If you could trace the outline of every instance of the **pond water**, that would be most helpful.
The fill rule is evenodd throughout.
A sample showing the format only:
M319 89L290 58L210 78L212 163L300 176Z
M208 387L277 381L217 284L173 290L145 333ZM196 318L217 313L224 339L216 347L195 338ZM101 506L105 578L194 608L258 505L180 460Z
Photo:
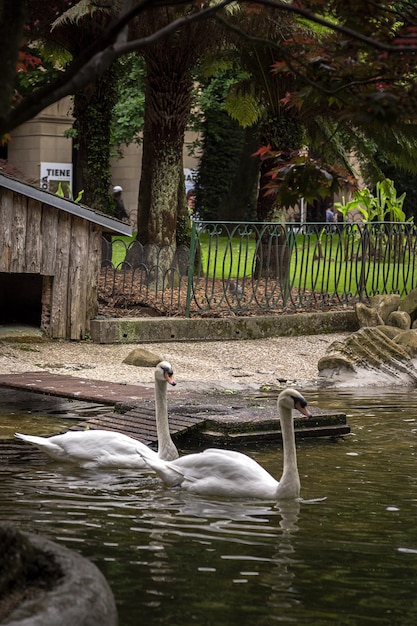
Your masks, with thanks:
M309 404L345 412L353 433L338 442L317 439L298 443L298 458L302 487L302 501L278 504L249 500L228 501L205 498L164 489L151 472L83 470L56 464L0 468L0 519L64 544L94 561L106 577L115 595L121 626L136 626L143 623L187 626L191 624L225 626L285 624L346 626L359 625L415 626L417 619L417 390L407 389L320 391L306 393ZM275 475L280 476L282 450L271 447L246 450Z

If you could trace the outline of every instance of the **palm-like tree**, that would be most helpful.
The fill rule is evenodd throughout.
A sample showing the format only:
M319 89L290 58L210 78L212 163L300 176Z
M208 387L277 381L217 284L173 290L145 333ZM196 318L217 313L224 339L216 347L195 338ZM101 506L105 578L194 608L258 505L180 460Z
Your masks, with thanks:
M144 127L142 166L138 204L138 239L141 243L175 247L179 214L186 212L185 191L183 180L183 153L184 137L190 115L193 99L193 71L203 56L220 45L225 33L212 21L192 24L143 49L142 53L146 64L145 114ZM182 14L192 10L191 5L185 5L180 8L170 7L148 11L146 15L135 28L142 34L150 33L170 22L177 16L179 10Z
M269 145L270 153L278 152L284 165L291 161L292 156L307 146L309 155L321 166L314 169L324 173L325 183L322 187L322 193L339 188L340 181L359 174L354 168L352 156L376 182L382 175L373 156L378 149L390 155L394 163L410 168L410 163L416 163L417 127L408 125L387 128L383 134L380 127L369 123L360 124L358 119L354 125L347 117L341 121L338 109L330 104L327 96L314 91L314 85L306 88L299 75L291 71L276 73L272 69L288 60L290 49L288 42L294 41L297 32L304 37L308 36L320 43L324 35L319 29L312 29L290 16L280 15L278 22L267 9L249 17L242 16L233 27L239 37L244 32L247 37L246 44L242 45L242 38L238 39L240 45L236 49L238 63L247 73L247 79L235 85L228 99L228 112L244 126L253 126L258 136L260 145ZM303 195L301 189L292 188L289 194L284 175L281 183L271 185L271 173L278 169L272 158L262 160L260 167L260 180L257 213L259 221L285 221L284 207L289 205L283 200L286 190L288 203L295 204ZM304 99L291 108L287 104L287 94L299 90L303 86ZM317 194L317 185L309 185L309 176L305 167L304 180L300 181L311 195ZM280 253L281 276L285 275L285 243ZM265 194L265 189L272 187L275 193ZM324 215L318 214L315 218L324 220ZM281 168L290 173L290 167ZM257 37L256 33L262 33L262 38Z

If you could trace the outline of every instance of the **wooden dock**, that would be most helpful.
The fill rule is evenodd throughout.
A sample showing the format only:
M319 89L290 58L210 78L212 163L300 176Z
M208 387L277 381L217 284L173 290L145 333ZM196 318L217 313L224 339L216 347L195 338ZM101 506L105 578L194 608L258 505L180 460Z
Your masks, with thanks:
M236 394L231 397L224 394L202 394L181 391L176 388L168 392L170 430L174 441L179 448L195 448L212 446L240 448L251 445L281 442L280 423L276 416L276 396L262 397L261 392L244 395ZM154 387L129 385L37 372L32 373L0 375L0 387L64 397L107 405L106 410L76 422L69 430L97 429L115 430L142 441L153 448L157 443L156 425L154 414ZM351 433L345 414L333 412L310 406L313 417L309 419L297 417L298 413L294 412L296 439L312 437L340 437ZM46 460L45 455L29 444L20 440L0 440L0 462L13 463Z
M137 402L145 398L154 398L154 392L152 388L140 385L126 384L69 376L47 372L29 372L25 373L0 375L0 387L4 387L63 397L96 402L113 405L118 403Z

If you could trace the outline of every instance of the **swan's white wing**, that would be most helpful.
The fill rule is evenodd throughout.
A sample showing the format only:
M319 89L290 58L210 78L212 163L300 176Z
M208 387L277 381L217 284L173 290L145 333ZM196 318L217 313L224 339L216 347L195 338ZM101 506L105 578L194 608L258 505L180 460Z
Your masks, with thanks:
M243 456L248 456L236 451L227 449L209 448L208 448L203 451L203 453L215 453L222 454L229 457L238 459ZM255 461L252 462L256 463ZM246 457L249 458L251 457Z
M56 460L69 461L76 463L84 467L103 467L142 468L146 466L145 462L137 455L136 450L138 446L146 446L136 440L118 432L99 430L87 430L85 431L73 431L47 438L16 434L16 436L35 445Z
M252 497L269 499L274 497L278 484L276 480L254 460L240 452L209 449L201 453L186 455L176 460L169 462L147 458L146 454L143 455L147 462L168 486L179 486L192 492L207 495L235 497Z

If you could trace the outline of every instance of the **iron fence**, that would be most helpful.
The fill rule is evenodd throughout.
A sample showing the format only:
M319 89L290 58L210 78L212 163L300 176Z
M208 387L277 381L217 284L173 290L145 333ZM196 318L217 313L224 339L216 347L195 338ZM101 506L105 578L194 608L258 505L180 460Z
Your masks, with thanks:
M99 294L101 302L126 310L147 307L162 315L200 316L245 315L334 307L352 304L356 301L364 301L372 295L388 293L406 294L417 285L416 262L417 229L412 223L346 223L340 224L224 223L199 221L192 223L191 245L175 249L169 247L143 246L138 242L129 243L117 238L110 242L103 240L103 260Z

